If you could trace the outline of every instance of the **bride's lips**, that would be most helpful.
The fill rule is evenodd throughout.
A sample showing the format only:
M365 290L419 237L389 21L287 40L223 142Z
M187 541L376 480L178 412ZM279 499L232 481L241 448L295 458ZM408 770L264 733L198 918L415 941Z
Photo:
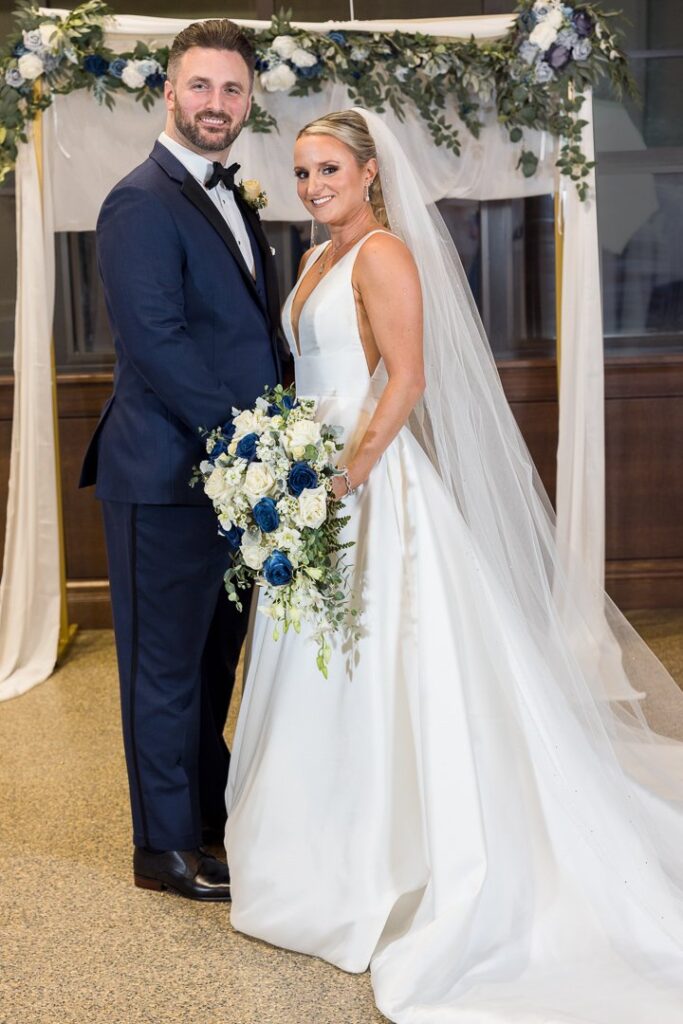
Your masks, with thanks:
M310 200L312 205L317 208L325 205L331 201L335 197L331 196L324 196L322 197L318 197Z

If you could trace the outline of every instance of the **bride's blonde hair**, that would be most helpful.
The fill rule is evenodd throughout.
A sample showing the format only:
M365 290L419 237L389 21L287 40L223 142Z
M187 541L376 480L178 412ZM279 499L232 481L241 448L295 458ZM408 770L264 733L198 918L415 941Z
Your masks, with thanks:
M307 135L321 134L331 136L346 145L352 152L359 166L363 166L371 159L377 160L376 146L365 121L361 114L351 109L332 113L311 122L299 131L297 138ZM370 187L370 203L375 217L382 226L390 228L385 206L379 169Z

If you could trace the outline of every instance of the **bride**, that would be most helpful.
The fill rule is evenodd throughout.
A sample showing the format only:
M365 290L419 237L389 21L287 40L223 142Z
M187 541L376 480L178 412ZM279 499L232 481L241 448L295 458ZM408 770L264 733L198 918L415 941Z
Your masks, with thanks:
M328 228L332 240L309 251L284 310L285 327L295 360L297 393L317 398L320 419L345 428L344 474L335 483L351 519L354 603L361 611L361 637L352 651L333 646L329 680L321 679L305 629L274 642L270 619L257 615L229 779L226 844L233 885L232 923L236 929L276 945L323 958L351 973L370 968L377 1006L389 1020L405 1024L680 1024L683 1011L683 748L649 730L636 691L675 684L604 594L598 607L590 588L568 583L554 543L552 512L504 397L474 304L448 233L391 132L377 115L358 109L325 116L301 130L294 150L298 195L309 213Z

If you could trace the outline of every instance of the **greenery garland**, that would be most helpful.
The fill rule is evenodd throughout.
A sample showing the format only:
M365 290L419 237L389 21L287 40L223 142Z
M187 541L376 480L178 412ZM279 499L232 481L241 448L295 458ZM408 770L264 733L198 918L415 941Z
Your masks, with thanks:
M616 30L611 27L615 14L575 0L520 0L513 25L504 37L494 42L447 40L419 34L330 30L327 34L308 33L291 25L291 12L275 16L267 30L247 30L257 51L257 77L264 92L286 91L294 97L320 91L326 81L346 84L352 100L381 113L390 107L401 119L411 103L425 121L435 143L460 154L458 128L447 118L446 101L454 100L460 121L476 138L482 127L482 115L494 108L512 143L520 143L518 167L527 178L535 173L539 160L524 145L524 130L544 130L562 141L557 167L575 182L581 199L587 198L587 177L592 166L581 149L581 108L586 88L606 76L618 94L636 91ZM0 183L16 163L18 143L27 141L27 127L38 112L50 106L53 96L87 88L99 102L113 109L117 91L129 92L149 110L163 93L168 47L154 49L139 41L131 52L116 54L105 46L105 24L111 12L103 0L88 0L65 16L41 14L37 0L19 0L14 15L17 28L0 52ZM249 126L253 132L270 132L278 127L271 115L254 102Z

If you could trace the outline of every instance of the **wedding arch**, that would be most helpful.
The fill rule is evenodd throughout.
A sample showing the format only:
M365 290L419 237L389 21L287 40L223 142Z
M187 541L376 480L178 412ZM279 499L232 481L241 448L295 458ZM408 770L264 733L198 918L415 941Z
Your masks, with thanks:
M607 23L590 5L556 0L524 0L512 15L411 21L307 23L236 21L253 32L259 54L255 87L257 111L252 130L243 132L230 153L249 177L258 177L269 198L263 219L293 221L302 219L289 170L293 138L301 125L327 111L347 107L357 99L381 109L417 168L429 198L501 199L553 193L556 199L558 310L558 363L560 339L557 539L569 573L586 572L595 585L596 617L601 616L604 557L603 341L593 163L593 110L590 86L603 63L616 85L628 79L623 56ZM4 569L0 590L0 700L18 695L49 676L72 630L67 621L52 335L54 299L54 232L94 230L100 204L112 186L146 156L163 124L163 60L171 40L190 20L124 16L103 18L100 0L90 0L72 13L22 4L23 37L0 63L0 176L16 163L18 273L14 361L15 389ZM57 36L68 18L76 25L76 37Z

